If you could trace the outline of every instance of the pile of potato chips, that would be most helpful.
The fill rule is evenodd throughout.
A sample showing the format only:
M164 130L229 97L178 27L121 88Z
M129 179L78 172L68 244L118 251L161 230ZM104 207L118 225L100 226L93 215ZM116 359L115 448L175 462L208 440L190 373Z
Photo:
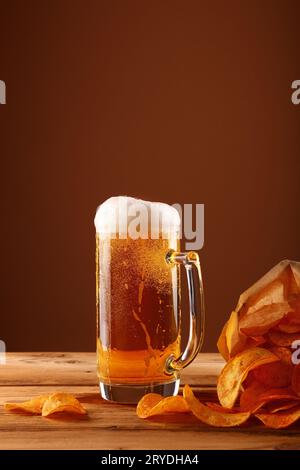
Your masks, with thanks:
M47 417L55 413L61 412L81 415L86 414L86 411L82 404L72 395L67 393L61 392L57 392L49 395L43 395L24 402L18 403L5 403L5 409L12 411L21 411L32 414L42 415L43 417Z
M268 427L276 429L287 427L299 419L300 415L300 365L297 364L300 359L300 263L284 260L276 266L240 296L238 304L225 325L218 341L218 349L227 362L218 379L217 392L220 403L202 403L196 399L188 384L184 388L183 397L162 398L153 394L146 395L140 402L137 409L137 415L143 418L166 412L177 411L185 412L190 410L201 421L216 427L237 426L245 422L253 415Z

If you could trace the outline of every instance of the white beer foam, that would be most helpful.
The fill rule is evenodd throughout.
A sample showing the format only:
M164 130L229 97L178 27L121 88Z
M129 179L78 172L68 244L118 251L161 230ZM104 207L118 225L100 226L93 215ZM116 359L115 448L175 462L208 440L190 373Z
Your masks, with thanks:
M170 205L160 202L156 202L146 201L127 196L114 196L103 202L97 209L94 221L97 233L126 235L129 221L141 211L147 211L149 227L155 222L159 224L159 232L164 234L179 232L181 223L180 216L177 210Z

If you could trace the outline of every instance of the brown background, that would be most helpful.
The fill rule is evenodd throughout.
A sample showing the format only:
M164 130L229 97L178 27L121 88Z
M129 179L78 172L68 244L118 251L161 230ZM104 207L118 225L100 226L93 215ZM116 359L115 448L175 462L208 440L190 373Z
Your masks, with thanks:
M7 105L0 106L1 190L1 309L0 338L7 342L7 350L94 350L95 337L94 278L94 236L93 217L98 204L111 195L126 194L173 203L205 203L205 246L201 253L206 291L207 323L205 350L213 352L219 331L240 292L283 258L300 259L299 177L300 173L300 147L299 134L300 108L291 103L291 82L300 78L299 49L299 1L222 1L218 2L184 1L8 1L0 1L0 78L7 84Z

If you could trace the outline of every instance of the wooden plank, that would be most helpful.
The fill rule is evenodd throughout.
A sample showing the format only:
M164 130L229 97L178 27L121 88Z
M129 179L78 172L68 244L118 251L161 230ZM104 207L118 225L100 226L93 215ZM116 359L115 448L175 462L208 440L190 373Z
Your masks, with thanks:
M97 383L96 370L95 353L6 353L6 363L0 366L0 385L14 385L18 386L29 385L54 385L58 384L73 385L79 384L86 385L93 385Z
M6 364L0 366L0 385L14 385L18 386L29 385L57 385L61 384L68 385L93 385L98 383L96 375L96 357L95 353L77 353L73 352L63 353L53 353L6 353ZM201 353L192 364L182 372L181 379L182 384L187 383L193 385L215 385L217 376L223 366L224 362L219 354L211 353Z
M202 424L191 415L175 415L168 417L157 417L150 420L141 420L136 415L134 406L111 404L100 399L97 387L83 386L70 386L66 389L80 398L88 410L88 416L76 418L64 416L57 417L52 419L13 413L5 411L1 405L6 401L14 399L24 399L37 395L54 391L52 386L43 386L15 387L7 386L0 388L0 449L7 449L184 449L300 449L300 431L294 428L278 431L268 430L260 424L254 421L243 427L230 429L215 429ZM215 398L214 390L202 390L203 399ZM65 386L57 386L55 390L66 390Z

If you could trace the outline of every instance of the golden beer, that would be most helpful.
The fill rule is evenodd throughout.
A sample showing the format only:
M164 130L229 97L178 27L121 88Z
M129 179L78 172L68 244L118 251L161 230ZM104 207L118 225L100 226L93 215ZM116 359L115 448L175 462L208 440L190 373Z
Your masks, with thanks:
M156 383L175 380L175 376L166 375L165 368L167 358L172 354L177 358L180 351L180 328L178 324L180 317L179 307L180 299L179 268L175 265L171 268L166 262L165 257L170 248L174 249L174 240L166 240L161 238L157 240L150 240L113 239L97 236L97 271L100 284L97 288L98 324L98 338L97 351L99 380L109 384L113 382L121 384L131 383L143 385L151 382Z

